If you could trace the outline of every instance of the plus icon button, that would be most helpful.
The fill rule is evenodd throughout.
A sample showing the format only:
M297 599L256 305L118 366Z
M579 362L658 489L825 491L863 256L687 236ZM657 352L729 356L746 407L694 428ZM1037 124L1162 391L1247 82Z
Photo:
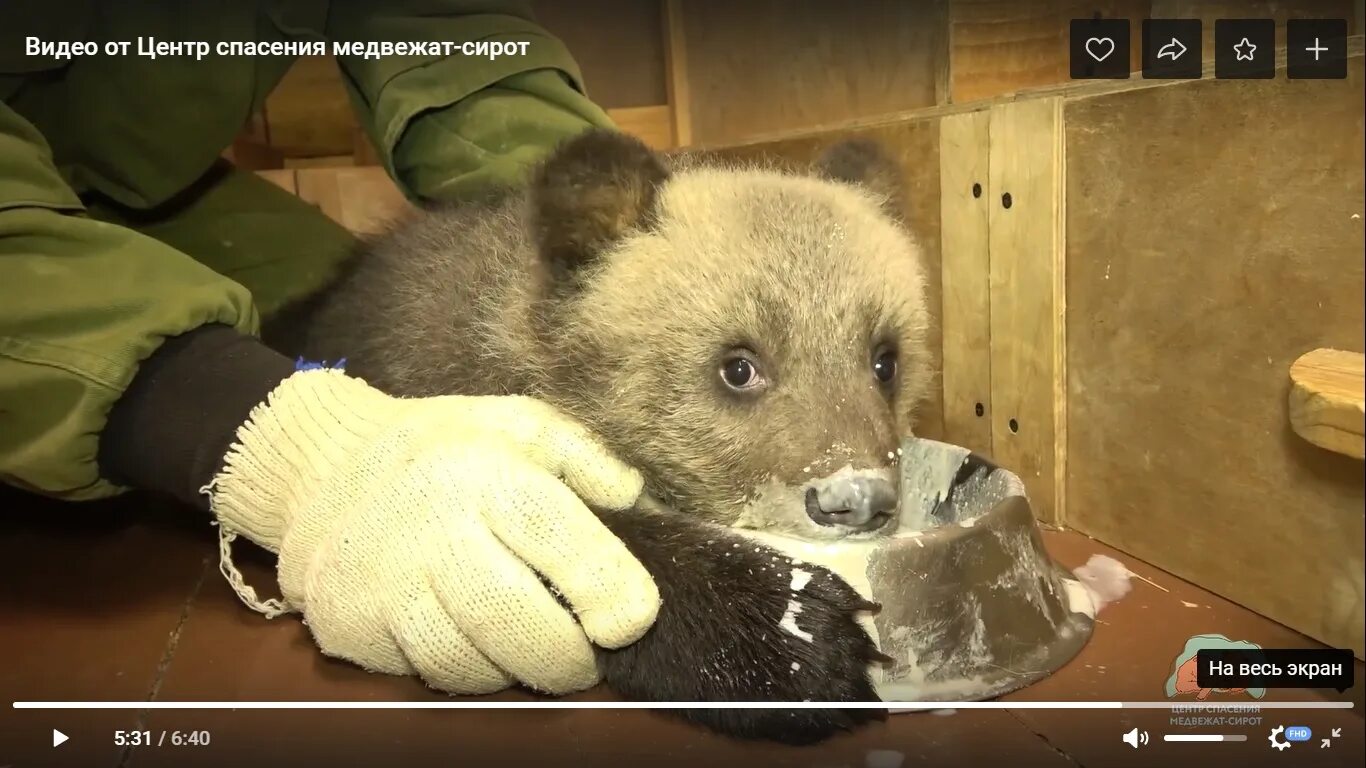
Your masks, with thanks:
M1291 79L1341 79L1347 76L1346 42L1348 29L1346 19L1292 19L1286 21L1287 76Z

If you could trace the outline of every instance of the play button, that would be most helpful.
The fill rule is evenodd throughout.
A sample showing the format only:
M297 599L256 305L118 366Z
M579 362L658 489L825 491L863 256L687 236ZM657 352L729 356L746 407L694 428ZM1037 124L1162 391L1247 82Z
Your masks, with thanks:
M54 748L68 741L69 737L65 734L54 728L52 734L52 745Z

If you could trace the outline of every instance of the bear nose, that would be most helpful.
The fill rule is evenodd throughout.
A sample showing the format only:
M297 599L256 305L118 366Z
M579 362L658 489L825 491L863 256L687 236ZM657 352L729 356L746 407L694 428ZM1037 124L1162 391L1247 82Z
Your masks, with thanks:
M805 505L808 516L819 525L837 526L857 531L871 530L882 526L897 509L897 489L893 483L881 477L869 476L850 476L816 481L808 489L805 496Z

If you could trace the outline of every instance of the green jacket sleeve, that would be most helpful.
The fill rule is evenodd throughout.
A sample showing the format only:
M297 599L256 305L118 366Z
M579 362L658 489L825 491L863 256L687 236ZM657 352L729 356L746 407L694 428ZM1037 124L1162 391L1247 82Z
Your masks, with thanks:
M138 365L167 338L212 322L233 327L244 333L255 333L260 323L247 290L164 244L130 230L90 219L56 170L44 139L29 123L0 102L0 482L75 501L113 495L121 489L101 477L97 462L98 440L109 411L132 379Z
M332 3L326 34L332 39L357 42L413 40L448 42L455 51L451 55L397 56L380 59L346 56L338 58L355 109L391 176L411 200L458 200L478 195L489 187L515 183L538 158L561 141L592 127L613 127L607 114L587 98L579 69L563 43L536 24L527 3L462 0L399 0L382 5ZM479 55L488 48L463 47L466 43L524 43L525 54Z

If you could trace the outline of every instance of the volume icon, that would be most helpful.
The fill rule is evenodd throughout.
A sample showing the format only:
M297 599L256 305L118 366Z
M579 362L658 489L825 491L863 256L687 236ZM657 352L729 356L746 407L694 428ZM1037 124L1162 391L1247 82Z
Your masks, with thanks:
M1141 731L1136 727L1122 735L1123 742L1136 749L1141 745L1147 745L1149 742L1149 735L1147 731Z

